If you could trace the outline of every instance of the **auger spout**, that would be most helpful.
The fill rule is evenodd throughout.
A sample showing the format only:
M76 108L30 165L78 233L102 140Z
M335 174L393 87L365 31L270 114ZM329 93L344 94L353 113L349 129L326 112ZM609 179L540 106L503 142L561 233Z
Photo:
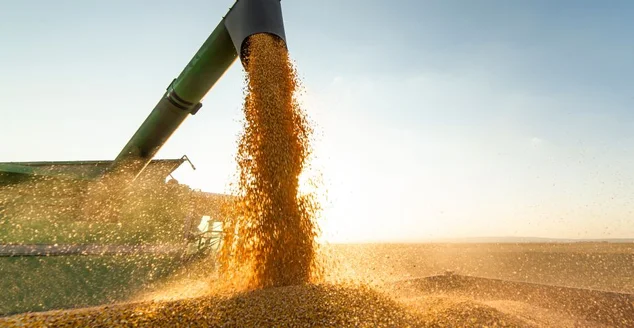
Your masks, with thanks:
M176 79L171 82L165 92L152 111L118 155L109 171L123 173L132 180L136 179L159 150L188 116L196 114L202 106L201 102L203 98L239 56L244 63L246 41L249 36L260 33L270 33L286 41L280 0L238 0L231 8Z

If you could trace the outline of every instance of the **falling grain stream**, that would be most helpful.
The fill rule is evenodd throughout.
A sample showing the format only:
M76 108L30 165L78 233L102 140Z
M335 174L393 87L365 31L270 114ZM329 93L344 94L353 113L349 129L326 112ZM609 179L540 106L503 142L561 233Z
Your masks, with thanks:
M283 41L267 34L257 34L249 38L249 53L246 64L247 82L244 110L244 129L239 141L237 159L239 170L239 179L236 190L237 202L230 204L225 225L225 246L220 257L225 277L234 277L236 273L241 273L246 284L250 287L257 288L292 285L309 282L314 276L317 226L315 220L315 211L319 208L313 196L299 194L299 179L311 150L310 144L311 128L295 97L298 80Z

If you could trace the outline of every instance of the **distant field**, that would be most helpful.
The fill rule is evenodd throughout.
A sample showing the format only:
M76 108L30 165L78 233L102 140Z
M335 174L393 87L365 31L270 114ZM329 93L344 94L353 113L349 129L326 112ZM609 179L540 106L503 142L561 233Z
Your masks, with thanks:
M378 281L390 281L438 274L450 269L458 274L575 287L634 293L634 243L526 243L512 244L379 244L357 245L335 245L327 247L327 251L332 253L344 269L343 275Z

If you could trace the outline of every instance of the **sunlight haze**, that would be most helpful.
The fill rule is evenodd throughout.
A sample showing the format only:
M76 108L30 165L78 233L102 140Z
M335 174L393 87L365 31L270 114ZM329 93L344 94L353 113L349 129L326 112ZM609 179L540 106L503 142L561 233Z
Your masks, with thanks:
M290 56L296 61L306 91L300 99L316 125L315 168L322 173L327 194L322 228L328 242L413 241L469 237L632 238L634 229L634 1L380 1L282 1ZM0 2L0 99L3 127L0 161L113 160L234 1L31 1ZM233 158L241 120L243 69L237 61L203 100L203 108L194 116L190 116L160 151L157 158L178 158L186 154L198 169L184 165L173 175L182 183L211 192L225 192L236 170Z

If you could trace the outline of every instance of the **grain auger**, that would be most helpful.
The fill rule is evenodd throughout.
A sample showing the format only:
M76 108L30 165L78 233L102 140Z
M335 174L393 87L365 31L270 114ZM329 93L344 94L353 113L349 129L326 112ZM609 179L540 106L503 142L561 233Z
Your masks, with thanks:
M0 188L32 180L45 180L50 183L71 183L73 187L55 188L57 192L47 197L63 197L65 201L55 201L67 216L69 208L82 208L77 214L77 220L90 215L85 206L73 204L79 202L90 203L93 208L105 204L90 200L95 194L89 190L98 190L98 184L109 179L115 179L114 185L125 188L135 185L150 186L156 196L156 189L174 190L174 183L166 183L167 178L182 164L190 160L185 156L178 159L153 159L157 153L189 115L195 115L202 108L202 100L238 57L244 65L248 59L248 38L254 34L268 33L286 42L280 0L237 0L178 76L170 83L156 105L114 160L106 161L26 162L16 162L0 163ZM191 240L192 235L201 235L196 229L202 216L210 216L213 221L222 221L217 217L218 201L225 196L195 191L181 186L179 190L187 190L182 198L189 202L183 211L184 235ZM0 207L3 211L0 215L9 216L18 212L11 210L11 202L0 199ZM120 219L110 202L105 215ZM158 204L163 196L167 202L174 193L160 193ZM117 193L109 190L105 193L111 196ZM50 217L50 206L47 210ZM131 194L126 192L126 198Z

